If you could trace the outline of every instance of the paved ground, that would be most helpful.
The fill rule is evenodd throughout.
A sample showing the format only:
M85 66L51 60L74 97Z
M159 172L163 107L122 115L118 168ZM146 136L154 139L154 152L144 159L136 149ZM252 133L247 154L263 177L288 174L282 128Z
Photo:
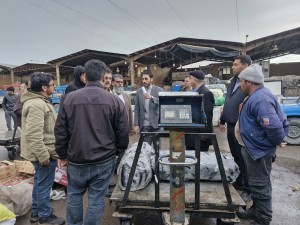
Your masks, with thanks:
M273 206L274 216L272 225L294 225L299 224L300 218L300 191L293 191L291 186L300 186L300 146L289 146L283 149L278 149L277 154L277 159L273 166L272 174L273 190ZM111 216L116 206L107 199L106 199L106 205L104 217L101 225L118 225L119 221ZM53 201L52 205L57 216L65 217L65 210L66 200L60 200L58 201ZM225 134L220 133L216 128L217 137L220 148L222 151L229 152ZM16 225L29 225L30 211L27 214L17 219ZM6 131L6 127L3 110L0 108L0 131ZM134 225L154 224L153 218L147 218L145 215L142 220L140 220ZM210 225L215 225L216 223L215 219L204 219L195 224ZM0 145L0 160L7 159L7 150ZM138 141L138 136L136 135L130 138L131 143ZM248 221L241 221L240 225L247 225L251 223ZM164 146L169 145L165 141ZM85 198L85 200L85 206L87 203Z

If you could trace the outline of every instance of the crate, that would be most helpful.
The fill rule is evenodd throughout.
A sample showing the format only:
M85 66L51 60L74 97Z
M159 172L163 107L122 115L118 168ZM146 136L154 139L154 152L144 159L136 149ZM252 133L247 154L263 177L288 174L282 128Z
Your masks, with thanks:
M58 94L64 95L65 93L65 91L68 85L60 85L62 86L57 86L55 89L55 93Z

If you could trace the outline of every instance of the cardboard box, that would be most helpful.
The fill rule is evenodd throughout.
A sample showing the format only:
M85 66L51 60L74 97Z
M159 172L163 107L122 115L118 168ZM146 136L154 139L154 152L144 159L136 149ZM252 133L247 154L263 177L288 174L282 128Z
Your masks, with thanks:
M62 185L67 186L68 183L67 178L67 172L64 170L57 167L56 166L55 175L54 182L58 183Z
M14 160L15 165L17 169L18 173L23 173L27 174L34 175L35 172L33 164L31 162L27 161Z
M16 176L17 171L14 163L6 160L0 162L0 179L4 179L9 177L13 177Z

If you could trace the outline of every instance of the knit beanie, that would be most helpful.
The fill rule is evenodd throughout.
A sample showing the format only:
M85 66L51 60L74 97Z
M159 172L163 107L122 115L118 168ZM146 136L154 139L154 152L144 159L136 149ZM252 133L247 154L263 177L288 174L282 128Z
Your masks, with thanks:
M256 64L252 64L246 68L240 73L238 77L241 79L253 82L253 83L262 84L264 83L264 76L262 72L262 68L258 65Z

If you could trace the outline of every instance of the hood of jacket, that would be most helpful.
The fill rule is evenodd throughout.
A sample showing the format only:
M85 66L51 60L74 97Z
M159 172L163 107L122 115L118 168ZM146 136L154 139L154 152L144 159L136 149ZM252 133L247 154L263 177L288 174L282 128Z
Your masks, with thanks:
M31 99L33 99L40 98L44 100L45 102L50 103L49 99L45 96L44 96L41 94L37 92L29 91L26 92L21 95L21 96L20 100L23 105L26 101L27 101Z
M83 66L76 66L74 69L74 83L77 87L81 88L79 87L84 87L85 85L80 79L80 77L84 71L85 71Z

